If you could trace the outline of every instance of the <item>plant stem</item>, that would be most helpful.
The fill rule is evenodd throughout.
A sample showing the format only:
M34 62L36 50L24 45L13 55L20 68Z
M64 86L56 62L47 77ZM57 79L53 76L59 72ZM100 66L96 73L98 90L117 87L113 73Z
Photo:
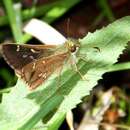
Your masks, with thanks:
M54 115L51 119L52 120L49 120L48 124L47 122L48 129L46 130L57 130L62 123L65 118L66 113L60 112L59 113L57 112L59 114Z
M21 41L22 34L21 27L20 29L21 25L20 18L21 17L20 14L20 7L16 8L15 9L12 1L13 0L3 0L3 2L5 6L8 17L8 21L9 20L12 31L14 38L17 43ZM19 13L16 13L17 12Z

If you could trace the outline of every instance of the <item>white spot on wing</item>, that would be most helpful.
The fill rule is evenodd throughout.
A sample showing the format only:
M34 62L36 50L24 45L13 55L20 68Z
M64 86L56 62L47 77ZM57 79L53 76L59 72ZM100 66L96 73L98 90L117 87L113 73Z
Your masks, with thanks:
M45 64L45 61L43 59L42 63Z
M34 61L33 65L33 69L37 68L36 67L36 63Z
M17 47L16 51L19 52L20 50L20 46L18 44Z
M23 67L21 71L23 74L24 70Z
M41 73L37 76L40 77L44 74L42 73Z
M43 79L46 79L46 73L45 73L42 75Z
M25 54L21 57L25 58L29 55L25 55Z
M31 52L35 53L36 51L34 49L30 49L31 51Z
M34 57L33 56L29 56L31 60L32 59L33 61Z

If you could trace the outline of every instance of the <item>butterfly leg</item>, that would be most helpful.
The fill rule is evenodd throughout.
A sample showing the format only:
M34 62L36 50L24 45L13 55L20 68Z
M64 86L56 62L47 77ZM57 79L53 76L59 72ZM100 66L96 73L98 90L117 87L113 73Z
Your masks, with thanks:
M87 54L77 54L77 57L85 62L87 62Z
M61 82L61 75L64 65L67 64L68 60L69 62L69 58L67 58L60 66L58 69L58 74L59 72L58 78L58 82Z
M59 67L57 71L58 71L58 76L57 79L58 77L57 83L58 81L58 86L60 86L61 80L61 75L63 67L63 65Z
M78 68L76 64L75 63L75 68L77 73L79 74L82 79L82 80L86 80L86 79L81 73Z
M76 62L74 55L71 60L71 63L72 69L73 67L75 71L79 74L82 79L83 80L87 80L79 70L77 65Z

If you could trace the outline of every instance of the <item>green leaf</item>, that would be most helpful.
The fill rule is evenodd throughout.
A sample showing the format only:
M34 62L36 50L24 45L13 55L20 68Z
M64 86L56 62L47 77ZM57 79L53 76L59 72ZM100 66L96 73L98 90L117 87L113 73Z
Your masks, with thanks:
M35 90L30 92L27 88L27 85L24 84L22 80L18 80L16 85L9 94L3 94L3 98L2 102L0 106L0 116L1 114L0 123L0 130L32 130L33 127L39 127L39 130L41 129L41 126L45 130L53 130L57 129L63 120L65 116L66 112L75 107L80 102L83 97L89 95L92 88L96 85L98 80L101 79L102 75L115 63L116 63L119 56L122 52L130 39L130 15L114 22L107 27L97 31L93 33L88 33L88 35L82 39L80 39L81 45L78 55L84 57L85 62L80 59L77 65L79 70L84 76L86 80L82 80L80 75L76 72L70 67L66 65L63 70L59 82L57 75L58 74L54 74L48 79L46 83Z

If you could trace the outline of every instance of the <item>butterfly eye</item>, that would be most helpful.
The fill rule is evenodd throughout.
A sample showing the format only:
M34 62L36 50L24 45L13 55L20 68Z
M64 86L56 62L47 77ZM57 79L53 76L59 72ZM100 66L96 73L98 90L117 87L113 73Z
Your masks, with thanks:
M76 46L74 44L70 49L70 50L72 53L76 51Z

